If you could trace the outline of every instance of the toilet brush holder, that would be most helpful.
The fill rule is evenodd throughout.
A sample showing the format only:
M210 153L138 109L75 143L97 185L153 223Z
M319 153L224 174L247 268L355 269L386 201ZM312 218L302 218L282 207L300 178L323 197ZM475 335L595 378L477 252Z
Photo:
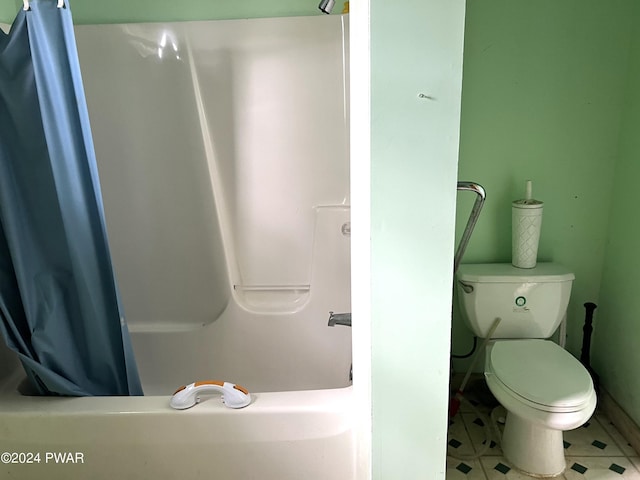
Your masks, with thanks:
M531 181L527 181L525 198L512 202L512 265L518 268L534 268L537 263L537 256L542 222L543 206L543 202L531 198Z

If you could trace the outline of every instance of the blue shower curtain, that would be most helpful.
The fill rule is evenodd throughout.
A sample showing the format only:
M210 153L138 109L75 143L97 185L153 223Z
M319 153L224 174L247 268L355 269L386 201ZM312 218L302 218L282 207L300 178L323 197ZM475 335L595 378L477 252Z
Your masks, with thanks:
M0 330L8 346L18 353L30 381L41 395L141 395L142 391L120 304L107 241L103 209L87 109L82 84L69 5L58 9L55 0L32 0L30 11L19 11L8 35L0 31Z

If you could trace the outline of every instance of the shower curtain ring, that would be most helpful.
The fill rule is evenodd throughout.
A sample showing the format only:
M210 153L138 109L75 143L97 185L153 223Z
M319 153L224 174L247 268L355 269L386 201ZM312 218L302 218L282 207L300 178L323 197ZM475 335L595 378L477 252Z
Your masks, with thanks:
M23 10L26 11L30 10L29 0L23 0ZM63 8L64 6L64 0L58 0L57 3L57 8Z

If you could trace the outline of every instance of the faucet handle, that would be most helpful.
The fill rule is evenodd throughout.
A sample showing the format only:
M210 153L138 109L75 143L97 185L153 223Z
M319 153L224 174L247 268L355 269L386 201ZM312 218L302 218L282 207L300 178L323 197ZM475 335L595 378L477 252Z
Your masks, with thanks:
M328 326L342 325L351 327L351 313L340 313L336 314L332 311L330 311L329 314Z

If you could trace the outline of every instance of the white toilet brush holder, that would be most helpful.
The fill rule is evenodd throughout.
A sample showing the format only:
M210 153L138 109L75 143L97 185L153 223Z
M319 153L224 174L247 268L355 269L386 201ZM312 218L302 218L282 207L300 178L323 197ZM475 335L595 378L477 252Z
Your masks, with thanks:
M512 202L512 265L519 268L534 268L537 263L537 256L542 222L543 206L543 202L532 198L532 182L527 180L526 187L525 198Z

